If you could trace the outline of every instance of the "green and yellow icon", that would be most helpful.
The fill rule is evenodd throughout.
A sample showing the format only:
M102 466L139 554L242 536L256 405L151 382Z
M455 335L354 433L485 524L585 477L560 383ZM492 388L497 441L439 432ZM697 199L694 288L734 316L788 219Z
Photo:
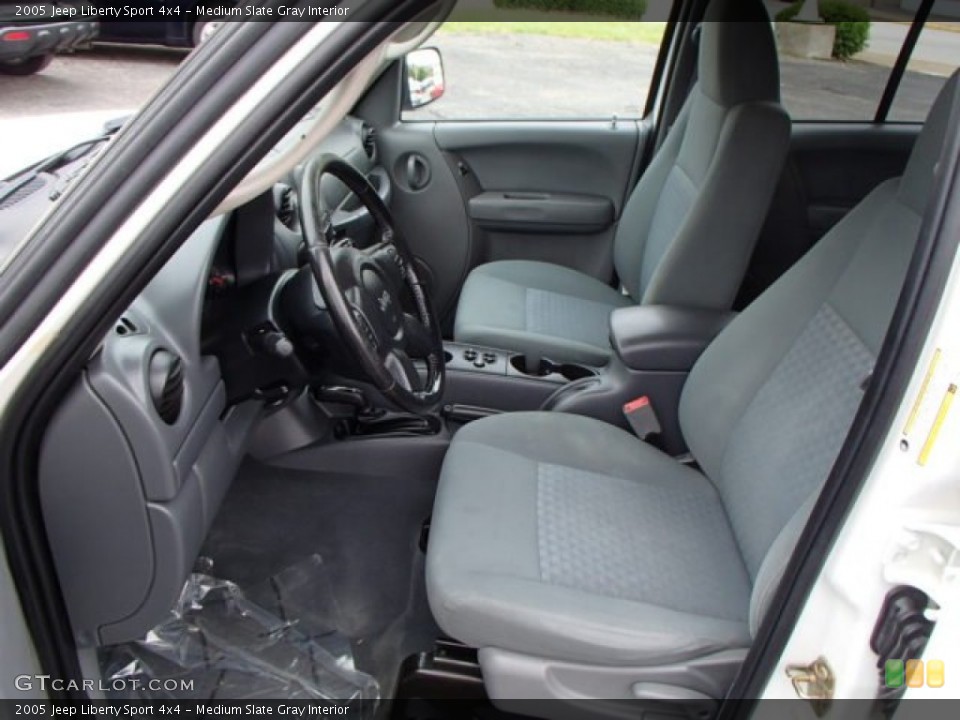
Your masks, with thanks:
M923 687L926 679L926 686L930 688L940 688L944 686L945 680L945 663L940 660L929 660L925 662L921 660L889 660L885 662L884 673L884 683L887 688L895 689L904 687L915 688Z

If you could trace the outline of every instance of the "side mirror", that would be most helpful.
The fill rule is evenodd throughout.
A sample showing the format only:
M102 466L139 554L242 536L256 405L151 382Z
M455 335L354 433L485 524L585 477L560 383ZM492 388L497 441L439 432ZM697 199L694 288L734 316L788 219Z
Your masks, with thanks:
M412 51L406 55L404 60L407 83L404 105L406 109L416 109L429 104L442 96L445 90L442 58L438 48L421 48Z

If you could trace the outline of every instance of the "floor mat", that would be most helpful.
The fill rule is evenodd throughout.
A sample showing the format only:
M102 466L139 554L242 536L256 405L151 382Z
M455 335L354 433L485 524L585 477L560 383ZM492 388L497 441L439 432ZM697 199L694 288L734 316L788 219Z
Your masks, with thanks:
M217 574L247 588L315 554L322 556L339 616L337 630L350 639L357 668L376 677L384 697L391 696L401 661L411 654L430 649L439 632L427 606L424 579L424 557L417 547L422 524L431 512L436 483L436 473L358 474L297 470L247 460L240 470L208 537L203 553L213 559Z
M374 677L356 670L349 640L337 630L339 616L323 559L316 554L247 590L212 575L212 562L201 560L204 570L191 573L170 616L139 641L107 648L100 657L107 685L124 688L110 693L116 699L288 699L353 701L360 716L373 717L380 692Z

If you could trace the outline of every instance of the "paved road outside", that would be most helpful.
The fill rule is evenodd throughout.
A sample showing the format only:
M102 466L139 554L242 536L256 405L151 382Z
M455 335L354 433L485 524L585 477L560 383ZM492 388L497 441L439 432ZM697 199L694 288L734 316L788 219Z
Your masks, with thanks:
M523 35L439 34L431 42L443 51L447 77L446 96L412 116L422 119L520 117L636 117L641 114L657 48L647 44ZM126 114L143 104L174 72L186 53L159 48L100 46L93 50L57 58L43 74L24 78L0 77L0 177L63 146L87 137L111 117ZM872 117L889 71L885 66L859 61L844 63L784 59L782 69L784 103L796 119L864 120ZM900 120L921 120L944 78L926 73L909 72L898 95L893 117ZM874 24L875 56L905 30L901 24ZM960 47L960 34L939 32L927 61L935 63L952 40L952 48Z
M171 76L186 55L183 51L148 47L99 46L92 50L57 57L43 73L28 77L0 77L0 179L52 153L98 134L106 121L129 114L145 103Z
M922 67L927 72L948 76L957 67L960 42L956 32L940 30L926 26L922 32L911 62ZM897 57L909 28L906 23L890 22L877 22L872 24L869 46L861 56L865 60L884 60ZM955 24L960 30L960 23Z
M653 45L528 35L524 36L438 33L430 42L443 52L447 94L435 103L408 115L413 119L541 118L546 117L575 118L585 117L640 117L656 58L657 48ZM781 58L783 102L795 119L869 120L873 117L890 72L888 67L858 60L845 63ZM945 79L939 76L908 72L898 93L894 116L898 120L922 120ZM960 35L951 34L955 48L960 48Z
M31 115L43 115L68 112L100 111L113 108L136 108L143 104L173 73L185 56L185 52L156 47L111 46L101 45L90 51L81 51L75 54L58 56L46 70L36 75L23 78L0 76L0 120Z
M446 92L438 101L410 114L411 118L426 119L529 118L611 118L614 114L624 117L640 117L659 49L655 45L533 35L455 34L439 33L429 42L443 54Z

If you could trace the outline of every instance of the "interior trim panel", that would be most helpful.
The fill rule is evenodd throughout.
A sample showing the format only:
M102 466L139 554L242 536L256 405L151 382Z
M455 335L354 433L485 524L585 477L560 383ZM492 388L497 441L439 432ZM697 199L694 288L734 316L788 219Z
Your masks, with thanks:
M261 413L261 402L247 402L226 412L226 395L217 360L200 354L201 320L208 275L227 220L220 217L203 225L168 263L112 329L51 420L40 451L40 493L47 530L77 642L80 647L133 640L152 628L174 605L210 525L245 453L246 441ZM83 436L74 432L77 426L87 428ZM156 357L172 358L158 366Z

